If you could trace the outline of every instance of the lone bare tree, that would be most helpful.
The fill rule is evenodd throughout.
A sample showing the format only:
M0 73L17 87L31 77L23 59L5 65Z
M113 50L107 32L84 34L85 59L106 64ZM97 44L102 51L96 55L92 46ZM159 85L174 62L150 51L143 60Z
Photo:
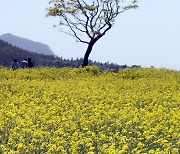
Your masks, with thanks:
M60 23L59 21L60 26L64 26L68 28L61 28L60 30L65 33L70 35L76 38L78 42L80 42L88 44L88 46L84 56L84 61L82 65L83 66L87 66L88 64L88 59L94 45L99 39L105 35L108 30L110 30L114 23L117 16L125 11L133 8L137 8L137 0L52 0L48 3L51 5L47 10L48 10L47 16L59 16L60 18ZM84 34L86 35L81 35Z

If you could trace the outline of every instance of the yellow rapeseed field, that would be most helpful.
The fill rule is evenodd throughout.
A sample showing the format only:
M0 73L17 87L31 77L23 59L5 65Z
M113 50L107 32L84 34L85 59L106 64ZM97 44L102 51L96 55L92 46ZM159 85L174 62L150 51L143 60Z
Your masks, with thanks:
M107 71L101 72L95 65L94 67L78 68L45 68L19 69L14 71L10 69L1 67L0 70L0 153L9 154L19 153L24 154L45 154L58 153L66 154L136 154L140 153L159 154L180 154L180 72L164 69L146 68L120 70L116 72L111 72Z

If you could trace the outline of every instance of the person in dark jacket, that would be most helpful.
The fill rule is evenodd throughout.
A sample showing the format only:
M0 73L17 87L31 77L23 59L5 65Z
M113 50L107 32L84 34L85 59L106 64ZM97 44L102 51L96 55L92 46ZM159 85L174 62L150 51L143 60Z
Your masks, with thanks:
M33 63L31 59L32 58L28 58L28 67L31 68L33 67Z

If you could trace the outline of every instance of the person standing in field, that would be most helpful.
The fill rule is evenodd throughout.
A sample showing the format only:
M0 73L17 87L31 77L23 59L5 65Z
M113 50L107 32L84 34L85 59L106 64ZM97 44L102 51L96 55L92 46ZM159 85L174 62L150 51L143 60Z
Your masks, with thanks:
M18 59L14 59L13 63L12 61L12 66L11 66L13 70L18 69L19 68L19 64L17 60Z
M21 62L21 67L24 68L28 67L28 62L26 58L22 61Z
M28 67L31 68L33 67L33 63L31 59L32 58L28 58Z

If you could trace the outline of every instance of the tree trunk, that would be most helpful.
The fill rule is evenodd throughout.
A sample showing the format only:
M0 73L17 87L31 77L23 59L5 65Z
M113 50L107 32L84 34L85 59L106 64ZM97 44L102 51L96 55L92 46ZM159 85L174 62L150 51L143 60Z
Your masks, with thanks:
M91 40L88 45L88 47L84 56L84 60L82 66L84 67L88 65L88 59L94 45L101 37L105 35L105 31L103 34L101 34L94 38L91 38ZM109 29L111 28L110 26Z
M89 56L96 41L90 41L90 44L89 42L88 47L85 53L83 62L82 66L84 67L88 65L88 62Z

